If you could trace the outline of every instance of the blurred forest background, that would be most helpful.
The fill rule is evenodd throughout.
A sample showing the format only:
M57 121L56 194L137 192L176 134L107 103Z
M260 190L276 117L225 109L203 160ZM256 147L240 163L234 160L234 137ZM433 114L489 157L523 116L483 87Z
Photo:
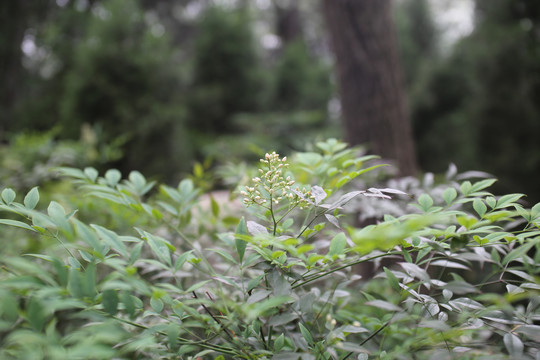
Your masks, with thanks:
M202 177L205 167L230 161L258 159L261 152L303 150L307 142L330 137L347 138L341 119L342 115L331 47L322 2L313 0L40 0L0 2L0 119L0 181L6 186L30 187L49 176L47 169L56 165L115 167L125 172L134 169L164 181L178 181L179 175L194 172ZM397 36L418 165L422 171L444 172L451 162L461 170L473 169L490 172L500 179L500 191L527 193L531 201L540 201L540 140L540 2L536 0L395 0L391 12ZM452 23L447 20L456 4L470 8L470 27L457 32L467 21Z

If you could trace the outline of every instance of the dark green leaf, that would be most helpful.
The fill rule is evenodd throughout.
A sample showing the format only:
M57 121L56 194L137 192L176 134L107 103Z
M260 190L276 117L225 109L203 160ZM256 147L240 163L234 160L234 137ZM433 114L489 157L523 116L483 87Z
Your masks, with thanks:
M277 352L278 352L283 348L284 344L284 334L281 334L279 337L274 340L274 351Z
M242 240L237 237L235 240L236 249L239 256L240 262L242 264L247 244L246 240ZM248 235L248 231L245 219L246 218L242 217L236 229L236 234L243 235Z
M117 313L118 309L118 305L119 299L116 290L108 289L109 290L104 290L102 294L102 304L104 309L109 315L113 316Z
M123 304L124 304L124 308L126 312L130 317L134 317L135 313L135 304L132 297L129 293L123 291L123 292L120 293L120 299Z
M389 268L384 267L384 271L386 275L389 282L393 289L399 292L401 291L401 286L400 288L399 282L397 278L393 273L393 272L388 269Z
M36 298L31 298L27 305L27 313L28 321L33 328L38 332L42 330L45 324L47 316L46 312L43 306L40 301Z
M301 323L299 323L299 328L305 340L306 340L309 345L313 346L314 344L313 338L311 334L307 328Z
M526 254L535 244L539 242L538 240L534 241L530 241L514 249L507 254L502 261L502 265L505 265L514 260L521 258L526 255Z
M515 335L511 333L507 333L503 338L504 343L507 350L512 357L518 359L516 358L521 358L523 354L524 346L523 342Z

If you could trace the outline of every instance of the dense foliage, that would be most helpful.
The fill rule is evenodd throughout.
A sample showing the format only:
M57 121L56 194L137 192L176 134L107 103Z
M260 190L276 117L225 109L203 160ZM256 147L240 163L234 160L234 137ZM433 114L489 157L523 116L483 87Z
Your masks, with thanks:
M114 144L122 150L122 156L108 164L125 172L136 169L165 181L178 178L178 174L189 172L195 160L202 161L207 157L221 159L224 147L231 138L240 141L262 128L266 129L277 123L276 132L300 131L306 133L300 144L302 148L314 130L328 127L327 104L331 97L330 70L301 39L295 44L280 51L263 48L258 37L259 18L252 5L224 6L200 2L195 8L195 13L190 15L189 1L165 1L157 2L115 0L86 2L74 1L47 1L37 4L20 5L2 4L0 15L8 30L17 31L20 38L0 38L0 51L6 51L4 58L18 65L17 72L9 62L0 66L5 83L17 82L7 90L12 94L1 98L5 112L0 120L0 140L7 141L12 133L47 132L56 126L55 138L79 141L83 127L90 125L102 143ZM265 131L258 131L259 138L249 140L264 148L288 149L298 146L291 137L265 136ZM242 147L233 147L234 155L245 158L254 154ZM216 133L227 137L220 144L215 144ZM249 117L249 126L245 126L245 117ZM172 164L168 158L178 159Z
M102 176L94 169L58 168L75 188L76 200L53 193L51 202L42 204L37 186L22 194L6 187L1 193L2 227L15 230L5 242L13 242L10 253L3 253L0 280L0 352L2 359L132 359L136 358L159 359L348 359L509 358L538 358L540 341L539 265L540 261L540 203L530 209L521 206L522 194L493 195L487 191L495 179L462 180L475 174L450 174L451 179L424 192L417 188L414 201L402 190L390 188L358 188L360 179L382 164L373 163L374 156L358 156L358 151L332 139L316 144L313 151L293 154L289 160L275 153L267 154L256 169L246 169L247 180L233 193L241 199L217 200L217 194L204 194L187 178L174 187L148 182L140 172L131 172L125 180L118 170L107 170ZM401 216L386 215L375 224L359 227L342 212L358 197L385 203L411 203ZM362 264L374 265L373 274L364 270Z
M501 181L495 186L500 192L516 191L525 192L537 202L540 198L540 194L534 176L539 170L540 149L534 135L540 130L539 84L538 80L540 44L538 33L540 25L540 10L538 0L509 0L475 1L474 28L471 33L458 40L452 47L443 48L440 35L444 29L438 29L426 1L422 0L405 0L398 9L396 17L401 43L401 52L407 78L411 111L420 166L425 171L442 171L448 163L455 162L460 168L484 170L497 175ZM495 141L499 134L506 134L503 141Z

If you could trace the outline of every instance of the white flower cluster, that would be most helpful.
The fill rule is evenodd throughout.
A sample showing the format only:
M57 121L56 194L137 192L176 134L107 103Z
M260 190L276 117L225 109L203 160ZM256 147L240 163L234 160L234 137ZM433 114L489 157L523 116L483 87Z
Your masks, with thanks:
M260 160L263 165L259 170L260 176L252 178L253 186L246 186L244 191L240 194L244 196L243 203L247 206L255 204L268 208L279 203L284 200L289 201L290 206L298 206L301 208L306 207L309 203L308 199L312 197L308 190L302 189L302 190L290 188L296 183L290 176L284 177L284 171L289 165L286 161L286 157L280 158L276 151L269 154L265 154L265 158Z

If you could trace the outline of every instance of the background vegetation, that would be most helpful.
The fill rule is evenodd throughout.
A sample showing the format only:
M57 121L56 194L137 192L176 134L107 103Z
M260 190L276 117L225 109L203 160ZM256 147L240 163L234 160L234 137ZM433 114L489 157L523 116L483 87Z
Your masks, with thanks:
M100 160L125 171L137 169L167 181L176 180L181 173L190 172L195 162L210 157L219 163L231 157L254 159L269 147L278 150L303 149L305 144L318 136L341 136L337 96L331 74L331 58L320 7L316 2L263 1L216 5L209 1L42 1L29 4L6 2L1 9L3 31L0 41L3 80L1 134L2 142L7 145L17 133L46 132L55 140L76 140L91 132L97 147L114 146L118 151L115 156L104 156ZM476 169L495 173L501 178L499 191L525 191L534 200L540 196L534 182L540 157L535 135L538 131L537 67L538 47L538 6L534 0L475 2L474 30L451 45L443 40L444 32L432 4L427 1L401 0L394 4L394 15L404 70L418 160L422 170L440 172L452 162L462 169Z

